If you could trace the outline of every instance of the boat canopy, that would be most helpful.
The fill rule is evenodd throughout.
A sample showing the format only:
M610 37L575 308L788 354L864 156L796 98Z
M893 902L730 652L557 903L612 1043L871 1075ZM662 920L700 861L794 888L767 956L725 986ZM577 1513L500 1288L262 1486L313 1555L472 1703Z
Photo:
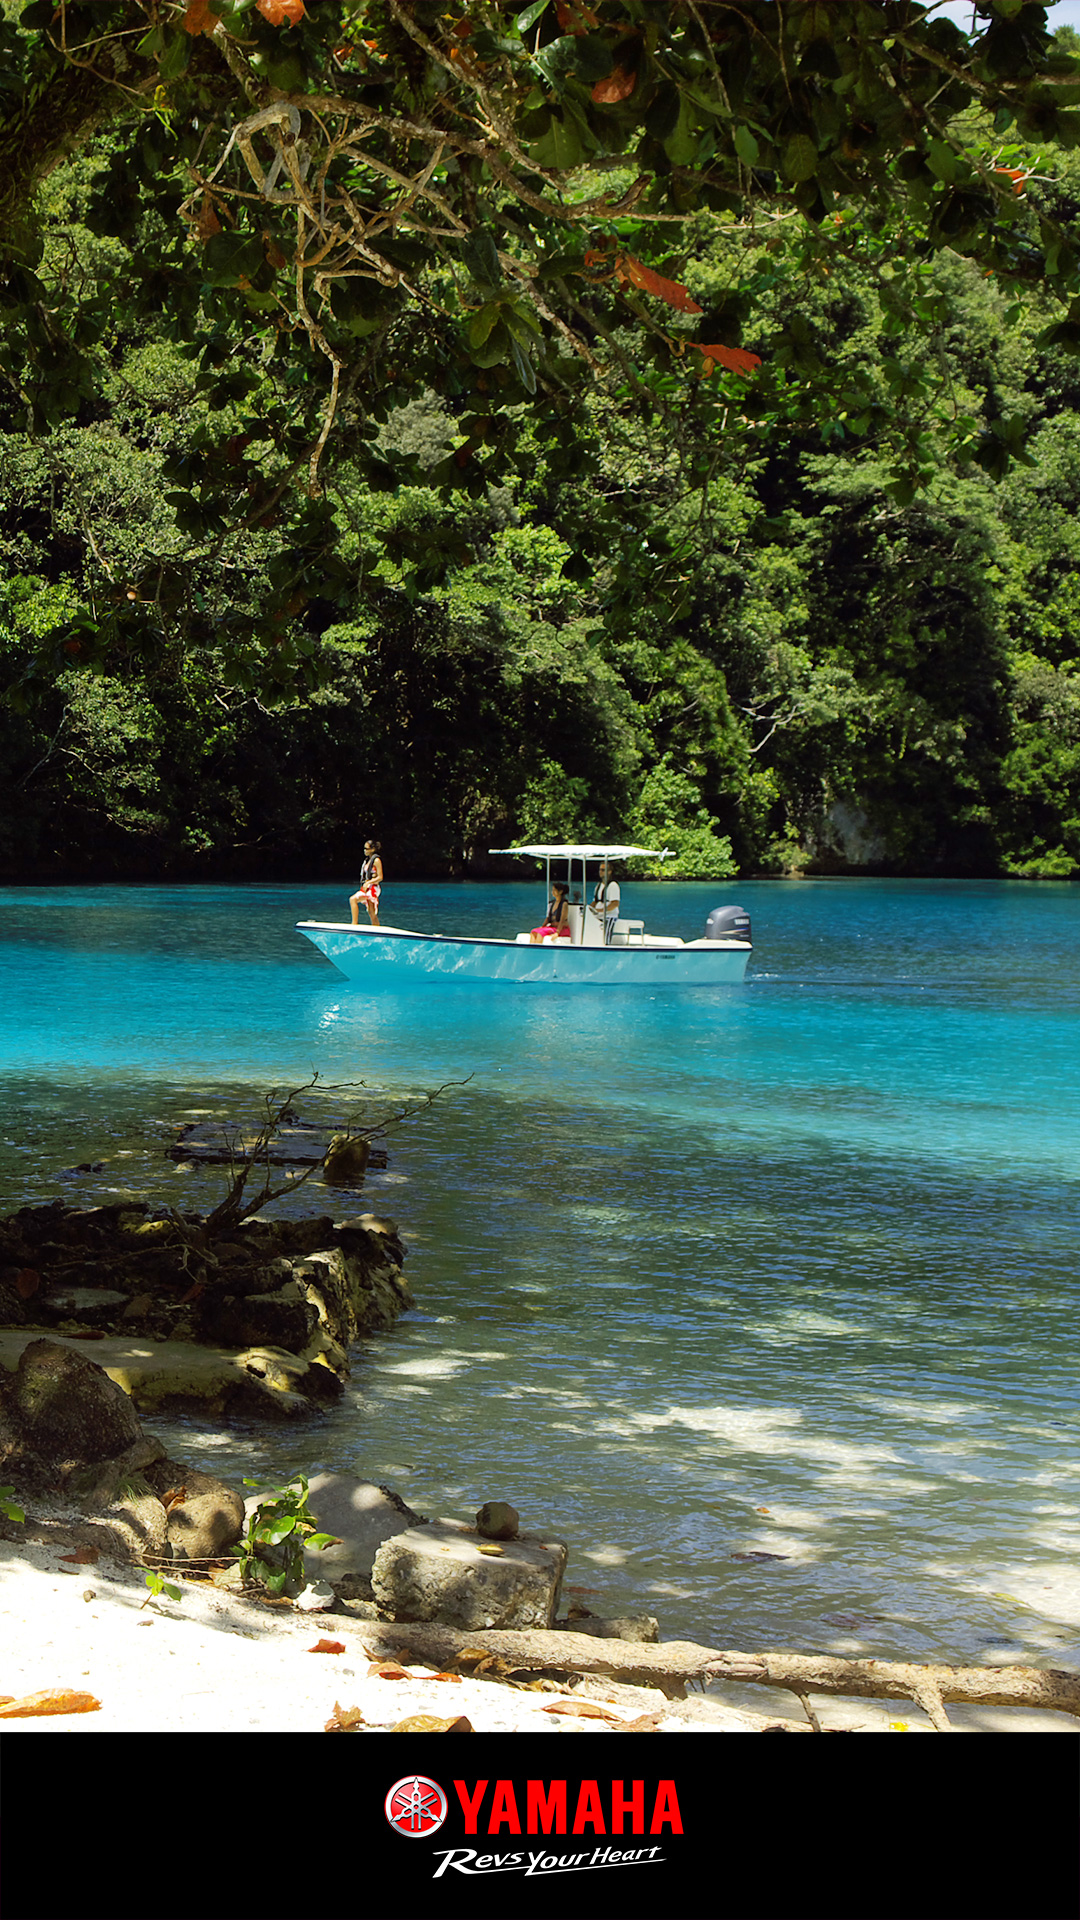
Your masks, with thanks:
M545 860L620 860L632 857L646 857L661 858L670 857L672 849L659 850L625 845L607 845L588 843L578 844L523 845L504 849L489 849L490 854L510 854L528 856Z

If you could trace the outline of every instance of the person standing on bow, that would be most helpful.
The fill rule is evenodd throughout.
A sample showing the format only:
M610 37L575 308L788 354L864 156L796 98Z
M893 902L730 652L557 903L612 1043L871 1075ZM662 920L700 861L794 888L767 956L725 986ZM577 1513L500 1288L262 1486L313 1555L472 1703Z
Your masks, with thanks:
M366 907L371 925L380 928L379 913L379 900L384 876L380 853L382 843L369 839L365 844L365 856L361 869L359 890L350 897L352 925L359 925L359 908L362 901Z
M605 943L609 942L620 908L620 890L618 882L610 877L610 864L606 860L601 863L600 878L594 890L590 911L603 921Z

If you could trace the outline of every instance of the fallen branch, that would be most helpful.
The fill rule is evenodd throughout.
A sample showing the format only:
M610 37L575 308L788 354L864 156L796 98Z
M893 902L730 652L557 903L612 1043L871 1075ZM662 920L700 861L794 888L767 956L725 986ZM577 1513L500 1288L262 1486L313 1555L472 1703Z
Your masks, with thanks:
M876 1660L848 1660L820 1655L803 1655L780 1652L757 1654L729 1651L710 1658L706 1677L784 1688L804 1699L809 1691L867 1698L911 1699L924 1709L937 1731L952 1731L944 1703L949 1701L986 1705L1020 1706L1065 1712L1080 1717L1080 1674L1067 1671L1021 1667L959 1667Z
M489 1656L491 1677L506 1677L514 1672L544 1670L585 1675L607 1675L632 1684L656 1686L670 1698L684 1698L688 1683L727 1680L786 1689L800 1700L813 1727L815 1720L807 1696L814 1693L916 1701L939 1731L952 1731L944 1705L946 1701L1055 1710L1080 1717L1080 1673L1022 1667L957 1667L773 1652L755 1654L732 1651L719 1653L687 1642L636 1643L556 1630L463 1632L437 1624L363 1623L363 1638L373 1658L407 1658L484 1673L484 1655Z
M200 1248L218 1235L232 1232L245 1220L285 1194L294 1194L312 1175L324 1169L336 1143L355 1139L369 1142L433 1105L448 1088L467 1085L471 1075L464 1081L445 1083L413 1102L406 1102L380 1121L349 1125L331 1141L330 1149L298 1176L275 1185L271 1170L270 1144L280 1131L295 1102L301 1095L312 1092L320 1082L317 1070L309 1082L282 1095L275 1090L265 1097L266 1118L247 1150L232 1155L232 1144L229 1140L231 1174L225 1197L196 1231ZM262 1184L257 1194L244 1198L248 1179L257 1167L262 1173ZM339 1093L365 1087L362 1082L320 1087L320 1092ZM170 1208L170 1216L182 1235L187 1231L177 1209Z
M668 1698L684 1698L687 1682L706 1680L710 1664L722 1656L688 1642L628 1642L557 1630L459 1630L433 1623L364 1623L361 1634L373 1658L406 1657L444 1667L457 1664L480 1677L507 1678L511 1673L539 1670L614 1677L629 1684L658 1687Z

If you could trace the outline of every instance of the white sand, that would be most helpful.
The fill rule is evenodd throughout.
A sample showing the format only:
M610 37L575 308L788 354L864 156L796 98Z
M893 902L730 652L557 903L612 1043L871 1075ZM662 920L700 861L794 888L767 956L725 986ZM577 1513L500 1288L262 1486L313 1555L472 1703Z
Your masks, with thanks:
M684 1702L668 1702L659 1691L592 1679L577 1687L537 1691L475 1678L436 1679L429 1669L407 1663L408 1679L371 1677L364 1621L346 1612L310 1613L239 1599L201 1582L181 1583L182 1601L150 1599L142 1572L101 1559L94 1566L72 1566L61 1559L66 1547L0 1539L0 1693L18 1698L47 1690L90 1693L101 1702L100 1711L2 1721L4 1735L20 1732L303 1732L324 1730L336 1707L360 1709L366 1727L389 1732L410 1715L466 1716L475 1732L601 1733L649 1716L660 1732L753 1732L769 1714L798 1721L801 1712L791 1697L753 1688L693 1694ZM905 1703L818 1698L813 1702L825 1727L880 1731L931 1731L921 1711ZM949 1711L958 1731L1062 1731L1077 1735L1077 1722L1064 1714L953 1706ZM576 1702L605 1708L603 1719L544 1710ZM344 1643L344 1653L312 1653L320 1637Z
M363 1621L345 1612L310 1613L238 1599L204 1583L182 1583L182 1601L150 1600L142 1573L101 1560L94 1566L65 1566L56 1547L0 1540L0 1692L17 1698L50 1689L91 1693L102 1703L99 1712L2 1721L4 1734L20 1731L322 1731L338 1703L344 1708L360 1707L366 1726L389 1731L411 1714L466 1715L475 1731L601 1731L656 1712L665 1731L692 1728L706 1704L699 1695L686 1709L655 1691L590 1682L585 1695L576 1689L540 1692L475 1679L438 1680L425 1668L410 1665L408 1680L370 1677ZM708 1724L732 1731L753 1731L752 1715L708 1703ZM552 1703L588 1699L613 1717L604 1721L544 1712ZM344 1654L311 1653L320 1637L345 1643Z

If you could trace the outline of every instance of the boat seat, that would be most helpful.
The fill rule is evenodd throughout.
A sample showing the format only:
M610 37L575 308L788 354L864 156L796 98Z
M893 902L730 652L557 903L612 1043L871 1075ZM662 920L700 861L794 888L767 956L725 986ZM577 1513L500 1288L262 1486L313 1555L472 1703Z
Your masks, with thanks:
M633 938L638 944L644 944L644 919L626 919L616 918L612 932L610 945L628 945Z

